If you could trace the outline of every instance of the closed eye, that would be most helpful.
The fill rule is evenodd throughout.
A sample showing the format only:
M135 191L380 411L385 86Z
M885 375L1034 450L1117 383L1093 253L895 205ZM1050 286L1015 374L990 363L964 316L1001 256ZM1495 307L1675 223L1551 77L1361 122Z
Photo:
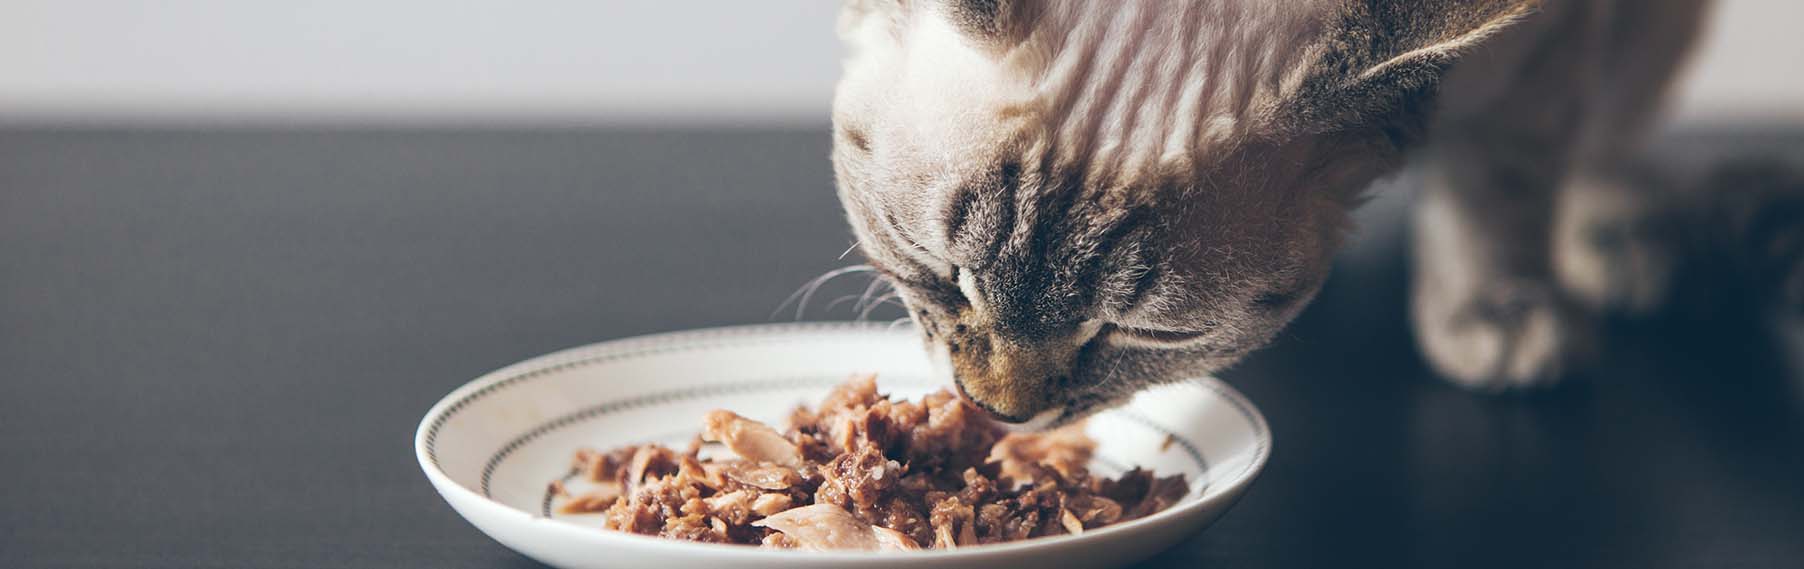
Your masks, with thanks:
M1263 310L1272 312L1281 311L1294 305L1306 295L1307 290L1286 290L1288 291L1264 293L1254 298L1253 304Z
M1111 325L1105 329L1104 334L1112 340L1157 347L1176 347L1205 337L1209 334L1209 330L1194 331L1139 328Z
M964 294L957 285L958 267L953 267L953 282L949 284L924 269L911 274L905 274L889 267L872 258L867 258L867 262L879 274L890 281L892 285L899 289L910 291L927 299L938 305L952 307L965 305Z
M1298 283L1291 286L1270 290L1253 298L1253 305L1257 308L1267 312L1281 312L1297 304L1313 292L1313 286L1309 283Z

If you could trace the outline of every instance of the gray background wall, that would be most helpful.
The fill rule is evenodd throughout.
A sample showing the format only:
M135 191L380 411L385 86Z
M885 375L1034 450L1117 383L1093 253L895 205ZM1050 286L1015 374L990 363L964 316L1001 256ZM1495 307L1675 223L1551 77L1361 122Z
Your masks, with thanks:
M828 0L711 1L480 0L0 0L0 123L166 122L477 122L576 124L645 123L818 123L824 120L837 70L838 46L831 30L839 2ZM1678 112L1686 119L1804 123L1804 41L1795 28L1804 18L1804 3L1797 0L1723 0L1709 41L1681 95Z

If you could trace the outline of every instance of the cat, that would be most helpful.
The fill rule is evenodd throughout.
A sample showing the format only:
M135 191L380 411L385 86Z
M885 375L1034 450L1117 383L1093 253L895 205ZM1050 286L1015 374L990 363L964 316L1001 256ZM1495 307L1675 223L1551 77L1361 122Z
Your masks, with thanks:
M1426 186L1416 222L1412 317L1419 343L1435 371L1473 389L1508 389L1554 382L1584 345L1579 322L1592 310L1646 310L1660 303L1667 263L1631 243L1600 246L1593 226L1631 217L1642 200L1604 175L1634 152L1707 14L1707 0L1198 0L1194 1L848 0L837 23L848 52L834 98L832 159L840 198L864 258L896 288L936 365L966 398L1001 420L1033 429L1061 425L1117 403L1149 386L1219 370L1271 340L1317 293L1367 187L1415 157L1428 158Z

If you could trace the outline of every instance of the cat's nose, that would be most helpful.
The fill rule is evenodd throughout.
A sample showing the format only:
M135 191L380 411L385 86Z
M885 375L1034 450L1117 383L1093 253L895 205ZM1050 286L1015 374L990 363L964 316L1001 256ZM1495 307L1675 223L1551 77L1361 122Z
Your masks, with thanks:
M1013 327L1000 326L980 310L972 308L960 311L939 339L951 364L953 378L960 394L967 400L999 421L1020 425L1053 422L1062 411L1083 341L1094 331L1083 326L1047 333L1024 333Z
M958 392L962 397L998 421L1015 424L1032 423L1055 410L1059 389L1068 382L1064 379L1067 366L1055 355L1042 350L1027 350L997 346L989 349L968 349L952 353L954 382Z
M1065 406L1056 406L1045 408L1031 414L1019 409L1009 411L971 396L964 386L964 382L955 380L958 394L965 400L982 411L992 419L1005 424L1013 431L1032 432L1042 430L1049 426L1062 416Z
M1055 418L1060 409L1050 408L1035 410L1030 406L1011 404L1006 398L999 402L984 398L974 397L966 387L963 380L955 379L954 383L960 396L994 420L1029 430L1034 430L1033 425L1048 423Z
M1020 423L1026 419L1001 410L995 406L971 395L963 380L955 377L954 382L958 395L964 400L981 410L992 419L1008 423Z

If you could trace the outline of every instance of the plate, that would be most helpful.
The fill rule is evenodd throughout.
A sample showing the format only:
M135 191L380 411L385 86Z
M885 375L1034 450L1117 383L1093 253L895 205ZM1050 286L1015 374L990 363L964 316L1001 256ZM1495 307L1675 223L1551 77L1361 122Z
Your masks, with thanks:
M862 323L802 323L695 330L605 342L537 357L485 375L448 394L423 417L415 437L415 454L428 480L459 514L498 542L536 560L565 569L684 567L822 568L847 566L945 569L1032 566L1087 568L1120 567L1148 557L1204 529L1233 505L1263 468L1271 447L1271 435L1260 412L1240 394L1214 378L1198 378L1145 391L1123 407L1099 413L1085 427L1098 444L1093 471L1110 475L1138 464L1161 475L1184 473L1191 486L1183 502L1152 516L1083 533L959 549L909 552L799 552L679 541L601 530L599 515L561 515L552 510L549 482L569 476L573 450L659 441L680 448L698 431L705 412L722 407L778 426L796 404L815 404L828 390L856 372L877 372L880 391L911 398L939 388L915 331Z

